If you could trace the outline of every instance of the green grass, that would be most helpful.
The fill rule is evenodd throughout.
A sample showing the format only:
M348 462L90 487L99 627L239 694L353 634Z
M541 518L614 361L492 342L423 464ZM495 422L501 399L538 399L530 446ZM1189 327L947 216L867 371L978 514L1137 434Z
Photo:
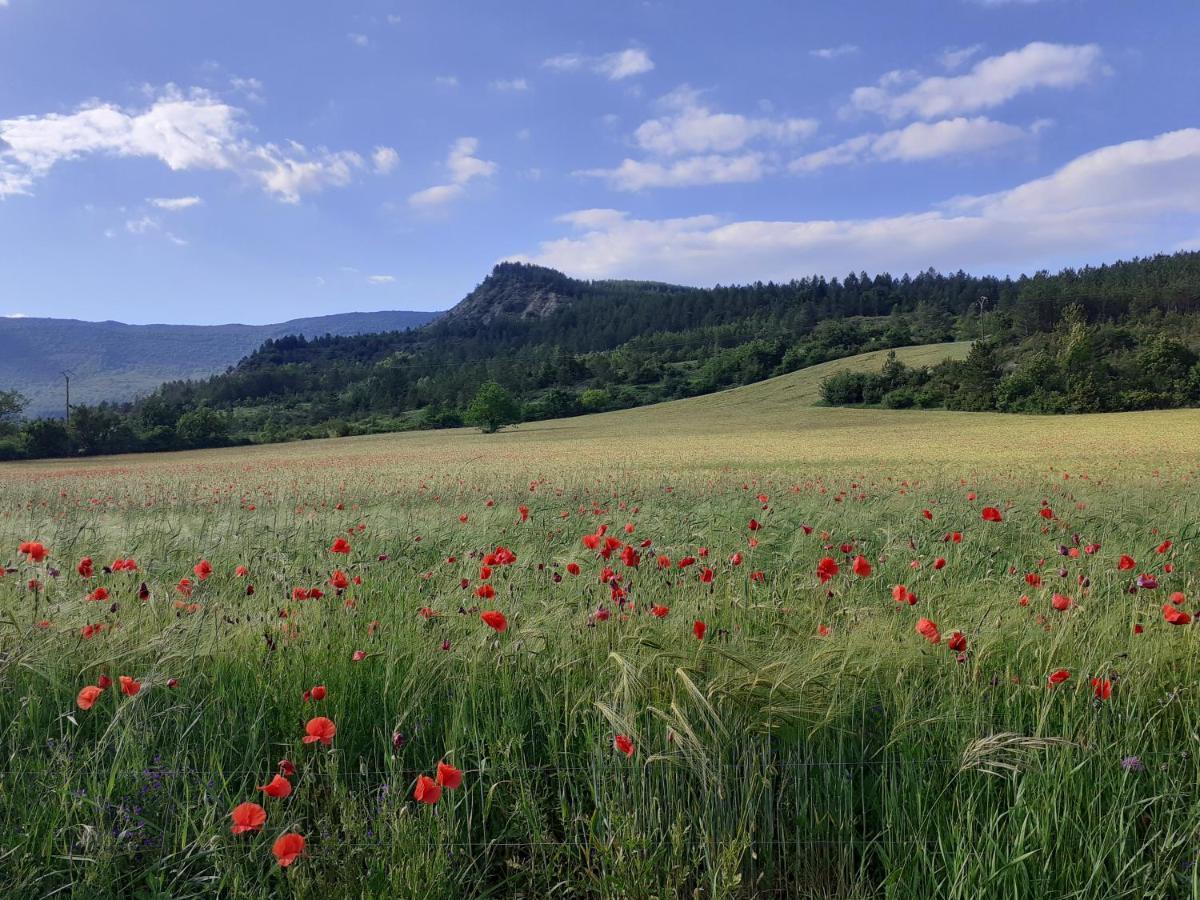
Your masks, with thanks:
M0 880L10 896L1045 897L1181 897L1196 894L1200 712L1196 630L1164 623L1160 607L1175 590L1197 604L1195 468L1200 416L1190 411L1070 417L830 409L811 406L821 373L811 370L721 394L617 413L529 425L490 437L462 431L381 436L237 450L0 466L0 545L16 570L0 579L0 737L5 773L0 799ZM653 541L636 569L598 559L580 540L603 523L622 542ZM428 808L411 800L414 781L444 758L465 771L464 786ZM129 699L112 686L85 712L73 698L102 674L139 677L144 689ZM231 836L229 810L245 800L263 803L269 816L262 835ZM502 544L518 558L494 572L495 599L476 598L481 556ZM270 843L290 829L307 836L307 854L285 871L273 862ZM297 765L294 794L281 802L257 793L285 756ZM80 579L74 565L86 553L100 566L119 556L137 558L141 571ZM181 610L174 586L203 557L216 569ZM339 729L331 747L301 745L306 719L326 714ZM622 576L634 608L622 614L597 576L606 563ZM16 554L22 540L48 545L58 578ZM335 567L364 580L338 598L325 582ZM479 608L504 610L511 627L499 636L478 620ZM655 555L696 556L710 554L685 570L658 571ZM936 621L944 640L932 646L914 631L919 616ZM827 553L843 571L823 587L814 573ZM848 563L860 551L874 566L869 578L851 575ZM294 602L291 588L323 585L325 598ZM1091 677L1113 679L1111 700L1093 699ZM1158 589L1129 591L1137 573L1157 573ZM969 641L961 663L945 643L955 630ZM918 593L915 607L892 601L895 583ZM633 737L632 760L612 749L617 732ZM353 527L348 559L326 549ZM1058 548L1095 544L1098 552L1061 557ZM1003 509L1003 523L981 521L984 504ZM303 690L324 684L326 699L305 704ZM1055 612L1052 593L1069 594L1076 607ZM80 628L98 622L111 628L85 641ZM104 602L83 599L98 584L113 592ZM1045 681L1059 667L1072 677L1053 689ZM1116 567L1123 552L1138 560L1133 571Z

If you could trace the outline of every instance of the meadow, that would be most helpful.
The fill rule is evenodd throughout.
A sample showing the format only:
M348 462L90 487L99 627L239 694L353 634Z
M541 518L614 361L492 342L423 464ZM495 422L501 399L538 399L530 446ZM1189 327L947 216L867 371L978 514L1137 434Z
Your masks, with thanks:
M738 897L1182 897L1200 894L1200 704L1194 614L1200 589L1196 490L1200 413L1184 410L1054 418L813 407L823 366L738 390L629 411L527 425L489 436L463 430L318 441L281 446L0 466L0 749L0 880L5 896Z

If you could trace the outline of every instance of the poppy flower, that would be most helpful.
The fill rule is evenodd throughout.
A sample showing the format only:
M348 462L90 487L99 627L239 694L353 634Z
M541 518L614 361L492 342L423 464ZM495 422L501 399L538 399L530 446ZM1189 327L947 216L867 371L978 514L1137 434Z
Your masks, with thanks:
M917 595L913 592L909 591L904 585L895 585L892 590L892 595L895 602L900 603L906 603L911 606L916 604L918 600Z
M321 685L318 685L304 692L303 698L305 702L310 700L315 701L319 701L325 699L327 692L325 686Z
M485 583L478 587L475 592L476 596L482 599L492 599L495 595L495 588L490 584Z
M249 574L248 568L244 565L238 565L235 569L235 576L241 578L247 577Z
M357 650L352 652L351 660L354 662L359 662L366 658L366 652L362 650Z
M112 679L106 674L102 674L97 681L98 686L103 690L109 688L112 684Z
M1054 514L1051 508L1044 507L1039 511L1039 515L1043 518L1049 520L1054 518Z
M275 775L268 784L257 788L272 798L283 799L289 796L292 792L292 785L286 778L281 775Z
M651 605L651 612L654 617L662 619L666 617L669 613L669 607L658 604Z
M751 531L757 531L761 528L761 524L755 519L751 518L748 524L748 529Z
M103 587L98 587L87 595L87 600L92 601L103 601L109 599L110 595L109 591Z
M941 640L941 636L935 623L929 619L921 617L915 627L916 632L924 637L932 644L938 644Z
M236 835L248 832L255 832L261 830L267 819L267 814L263 807L255 803L248 802L237 805L232 811L231 816L234 823L231 828L232 833Z
M91 557L85 557L81 559L76 568L79 575L84 578L89 578L93 577L93 561Z
M347 588L350 582L348 576L340 570L335 570L329 579L329 583L337 590L343 590Z
M706 623L700 620L695 620L693 626L693 634L697 639L702 641L704 638L706 633L707 627Z
M1167 552L1173 545L1172 540L1166 540L1157 547L1156 548L1156 553L1163 554Z
M577 563L571 562L566 567L567 572L573 576L578 576L581 571L581 567Z
M961 632L955 631L951 636L947 643L948 648L955 652L962 652L966 650L967 646L967 640Z
M286 867L290 865L303 853L306 843L304 837L298 833L290 832L282 835L275 841L272 851L281 867Z
M442 761L437 764L436 778L437 784L444 788L452 790L457 789L461 786L463 779L463 775L462 771Z
M1052 607L1058 611L1065 611L1071 608L1073 603L1070 597L1057 593L1052 596Z
M518 510L521 523L522 522L527 522L529 515L529 508L524 505L519 505Z
M78 707L83 710L89 710L101 696L103 689L94 685L87 685L80 690L77 696L76 701Z
M302 739L304 744L310 744L319 741L327 746L331 744L336 732L336 727L332 720L324 716L311 718L306 724L306 736Z
M436 804L440 798L442 791L442 787L429 776L423 774L418 777L414 791L413 796L418 802L430 805Z
M1002 522L1003 518L999 509L995 507L984 507L981 514L982 520L990 522Z
M1048 684L1051 686L1055 686L1063 683L1068 680L1070 676L1070 672L1065 669L1060 669L1051 673L1048 678Z
M839 573L840 569L836 561L830 557L825 557L818 563L817 570L817 576L821 584L825 584Z
M498 633L503 633L507 630L508 624L506 617L502 612L494 610L490 610L482 612L480 617L483 622Z
M945 567L947 560L943 557L939 557L934 560L933 568L940 571L941 569Z
M627 735L621 734L617 734L614 738L614 748L631 759L634 754L635 750L633 742Z
M348 540L343 537L337 537L329 548L329 552L337 554L346 555L350 554L352 548Z
M714 580L715 574L711 568L705 567L701 571L699 576L701 583L710 584Z
M861 577L869 577L872 573L872 567L866 558L861 555L859 555L854 558L852 565L852 569L855 575Z
M1118 570L1125 571L1135 568L1137 564L1135 560L1128 555L1122 555L1118 562Z
M823 637L827 637L831 633L831 629L827 626L823 624L819 624L817 630L818 636Z
M49 551L42 543L34 541L35 542L24 542L19 547L19 552L25 554L30 562L39 563L47 558Z
M1178 609L1169 603L1163 605L1162 609L1165 621L1173 625L1186 625L1191 623L1191 616L1187 613Z
M928 509L922 509L922 516L927 520L932 521L933 517L932 511Z
M1091 683L1096 699L1102 701L1106 701L1111 698L1112 688L1111 680L1107 679L1092 678Z
M193 571L199 581L204 581L212 575L213 569L210 563L206 560L202 559L193 567Z
M129 676L121 675L118 679L122 693L127 696L131 697L136 695L141 689L142 685L138 682Z

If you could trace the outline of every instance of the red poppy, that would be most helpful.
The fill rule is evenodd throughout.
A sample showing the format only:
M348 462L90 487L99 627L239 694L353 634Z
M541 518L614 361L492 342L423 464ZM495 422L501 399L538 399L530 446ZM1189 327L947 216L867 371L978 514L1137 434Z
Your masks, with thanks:
M281 775L275 775L268 784L257 788L272 798L283 799L289 796L292 792L292 785L286 778Z
M714 570L705 566L701 571L699 577L701 582L707 584L711 584L715 576Z
M1055 686L1061 684L1068 680L1070 676L1070 672L1065 669L1060 669L1051 673L1048 678L1048 685Z
M748 523L748 527L750 531L756 531L761 528L761 524L755 519L751 518Z
M112 680L107 674L102 674L97 681L98 686L103 690L109 688L112 684Z
M297 771L293 763L286 758L279 760L278 767L283 775L287 777L294 777Z
M442 787L429 776L423 774L418 777L413 796L418 802L430 805L436 804L440 798L442 791Z
M495 597L495 589L489 582L481 585L476 589L475 594L482 599L491 599Z
M436 778L437 784L444 788L452 790L457 789L461 786L463 779L463 775L462 771L442 761L437 764Z
M524 505L520 505L518 508L521 523L527 521L529 516L529 508Z
M331 744L336 732L336 727L332 720L324 716L311 718L306 724L306 736L302 739L304 744L310 744L319 741L327 746Z
M1108 679L1102 679L1094 678L1090 680L1097 700L1106 701L1111 698L1112 688L1112 682Z
M831 629L827 626L823 624L819 624L817 630L817 634L821 637L827 637L831 633Z
M1000 522L1004 520L999 509L995 507L984 507L981 514L982 520L990 522Z
M581 572L581 567L577 563L571 562L566 567L567 572L573 576L578 576Z
M329 579L329 583L337 590L343 590L347 588L350 582L348 576L340 570L335 570Z
M231 817L234 823L231 827L232 833L236 835L243 833L260 831L267 819L267 814L263 807L255 803L246 802L238 805L232 810Z
M109 591L103 587L98 587L87 595L87 599L90 601L103 601L109 599Z
M1053 510L1047 507L1043 507L1039 512L1040 516L1045 519L1049 520L1054 518Z
M817 570L817 576L821 584L825 584L841 571L836 561L830 557L825 557L818 563Z
M494 610L490 610L482 612L480 617L483 622L498 633L503 633L507 630L508 624L506 617L502 612Z
M1128 555L1123 554L1120 558L1118 564L1118 570L1123 571L1127 571L1135 568L1137 564L1135 560Z
M103 689L94 685L89 685L82 688L79 692L76 699L77 706L83 710L89 710L101 696Z
M706 633L707 627L706 623L700 620L695 620L693 626L693 634L697 639L702 641L704 638Z
M1061 594L1055 593L1052 598L1052 607L1058 611L1065 611L1071 608L1073 604L1071 598Z
M304 851L306 844L304 837L298 833L291 832L281 835L274 843L272 851L281 867L286 867L292 864Z
M332 543L329 549L329 552L337 554L347 555L351 553L352 548L348 540L343 537L337 537Z
M928 509L922 509L922 516L927 520L932 521L933 517L932 511Z
M89 578L93 577L93 561L91 557L85 557L81 559L76 568L79 575L84 578Z
M1156 553L1161 554L1165 553L1173 546L1173 542L1170 540L1164 540L1156 549Z
M614 748L631 759L634 754L635 750L633 742L627 735L621 734L617 734L614 738Z
M238 565L235 569L235 576L241 578L247 577L249 574L248 568L244 565Z
M321 701L321 700L325 699L327 692L325 686L321 685L318 685L305 692L304 697L305 700Z
M917 595L913 592L909 591L904 585L895 585L892 590L892 595L895 602L900 603L906 603L911 606L916 604L918 600Z
M962 652L966 650L967 646L967 640L961 632L955 631L947 641L947 645L949 649L955 652Z
M940 571L946 564L946 559L942 557L939 557L934 560L933 568Z
M39 563L47 558L49 551L42 543L34 541L21 543L19 547L19 552L25 554L30 562Z
M142 685L138 682L129 676L121 675L118 679L122 693L127 696L135 696L141 689Z
M1173 625L1186 625L1191 623L1191 616L1187 613L1178 609L1169 603L1163 605L1162 609L1165 621Z
M211 564L206 560L202 559L193 567L193 571L199 581L203 581L210 577L213 571Z
M651 605L651 612L654 617L659 618L665 618L669 612L669 607L658 604Z
M366 652L362 650L353 651L351 658L353 662L359 662L366 658Z
M941 636L936 625L929 619L923 617L919 619L915 628L916 632L924 637L932 644L938 644L941 640Z

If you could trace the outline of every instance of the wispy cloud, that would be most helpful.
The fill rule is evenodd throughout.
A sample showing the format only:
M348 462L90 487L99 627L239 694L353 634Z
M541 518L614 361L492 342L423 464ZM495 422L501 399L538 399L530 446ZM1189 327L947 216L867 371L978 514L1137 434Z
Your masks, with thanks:
M646 51L638 48L631 48L598 56L592 56L575 53L561 54L544 60L543 67L559 71L589 70L613 80L621 80L648 72L654 69L655 65Z
M969 72L962 75L922 77L917 72L896 70L888 73L875 85L856 88L849 99L851 111L878 113L892 119L912 116L927 119L956 114L974 112L1002 105L1020 94L1039 88L1072 88L1092 80L1105 71L1100 48L1096 44L1072 45L1033 42L1019 49L981 60Z
M845 43L831 47L814 49L809 51L810 55L816 58L824 60L831 60L858 53L860 49L857 45L849 43Z
M186 196L175 198L149 198L148 202L157 208L169 211L180 211L203 203L199 196Z
M495 90L506 92L523 92L529 90L529 84L525 78L515 78L511 79L503 79L493 80L489 85Z
M491 177L498 168L495 162L482 159L476 156L479 142L476 137L463 137L456 140L451 147L445 163L446 169L450 176L450 183L435 185L412 194L407 198L410 205L417 208L429 208L441 206L459 197L464 193L466 184L475 179Z
M95 100L66 115L57 113L0 120L0 196L30 193L37 181L48 176L57 165L90 157L135 157L157 159L173 171L220 170L237 173L259 184L266 192L287 203L298 203L303 194L349 184L365 164L360 154L352 151L334 151L321 147L310 149L292 140L280 144L251 142L246 112L199 88L185 92L169 85L144 109L129 109Z

